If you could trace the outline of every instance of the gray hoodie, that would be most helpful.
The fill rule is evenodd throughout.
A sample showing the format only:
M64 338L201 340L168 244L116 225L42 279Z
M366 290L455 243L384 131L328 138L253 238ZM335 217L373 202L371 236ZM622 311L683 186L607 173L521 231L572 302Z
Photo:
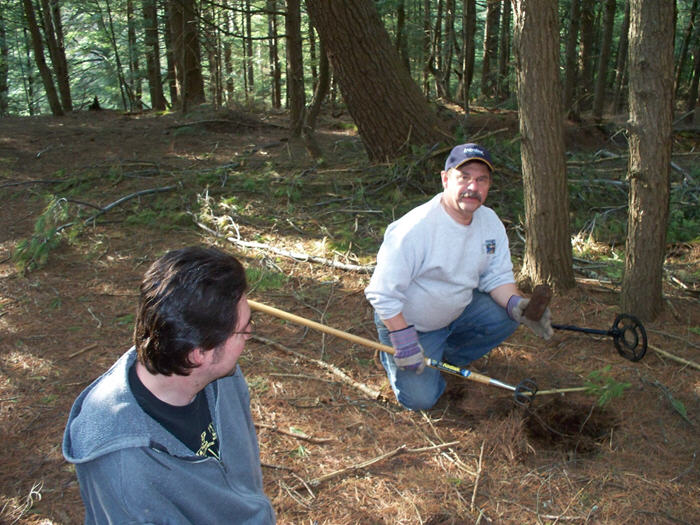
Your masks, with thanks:
M267 524L275 522L274 511L263 490L258 443L249 408L250 401L248 387L238 366L234 375L217 380L206 387L205 391L219 441L220 460L210 457L200 458L141 409L129 388L128 371L137 356L133 348L127 352L104 374L81 393L72 407L63 440L63 454L69 462L74 463L86 512L85 524L230 524L234 523Z

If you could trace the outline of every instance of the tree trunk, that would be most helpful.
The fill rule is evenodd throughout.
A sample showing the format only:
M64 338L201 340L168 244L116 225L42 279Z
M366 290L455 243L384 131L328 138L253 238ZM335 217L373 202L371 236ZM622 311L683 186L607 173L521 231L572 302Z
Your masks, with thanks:
M605 101L606 89L608 86L607 78L608 74L608 67L610 62L610 58L616 6L616 0L606 0L602 42L595 87L595 92L593 108L593 115L596 120L601 120Z
M34 81L32 69L31 54L30 50L32 45L28 30L24 26L23 31L26 64L26 71L23 75L23 79L25 83L25 90L27 102L28 115L33 116L35 112Z
M440 83L442 87L442 96L447 100L452 100L450 85L450 79L452 68L452 63L454 52L455 33L454 29L455 13L455 0L446 0L445 10L444 43L442 50L442 55L440 71Z
M575 101L578 72L577 52L580 17L580 0L571 0L569 16L569 30L567 36L565 62L565 81L563 93L563 107L568 117L575 120L579 118L579 112Z
M625 86L627 75L627 60L629 36L630 6L629 0L625 0L625 11L620 32L620 37L618 47L615 81L613 93L613 110L616 111L622 108L624 98L623 93Z
M561 290L575 286L569 228L567 187L559 72L559 30L557 4L548 0L514 0L515 21L514 42L521 141L521 151L526 217L526 243L522 277L532 285L545 282Z
M8 77L9 71L9 66L8 62L9 54L7 40L3 5L2 7L0 4L0 117L8 115L9 101Z
M163 22L163 31L166 51L167 73L167 77L168 89L170 97L170 106L174 108L179 106L177 82L173 39L170 28L171 12L172 11L169 0L164 1L165 15Z
M445 98L446 94L445 87L441 80L442 62L442 44L443 40L442 35L443 10L444 0L438 0L437 5L436 18L433 26L430 57L428 64L429 68L434 80L436 96L439 98Z
M29 31L31 36L34 53L36 63L40 73L47 97L47 99L53 115L63 117L64 113L59 100L52 76L45 59L40 32L35 13L31 0L23 0L23 5Z
M463 105L465 112L469 112L469 95L473 78L475 51L476 9L476 0L463 0L463 17L462 21L463 33L461 76L459 94L459 98Z
M246 38L244 43L245 47L246 63L247 93L253 93L255 84L254 79L253 45L252 44L252 20L250 0L245 0L245 13L244 24Z
M579 85L580 91L578 98L580 102L579 108L589 110L592 105L592 100L594 72L593 62L594 54L594 45L596 29L594 0L582 0L581 9L581 24L580 69L581 73Z
M156 0L142 0L142 7L144 22L144 42L149 89L152 109L160 111L165 110L166 107L161 77L160 64L160 55L158 39L157 12Z
M55 53L57 62L54 67L58 89L64 111L72 111L72 99L70 89L70 84L68 66L65 51L65 42L59 3L58 0L50 0L50 13L53 25L55 36L54 40L56 48Z
M402 62L408 71L410 72L410 64L407 46L405 15L405 0L399 0L397 7L396 38L396 45Z
M700 32L695 29L698 0L693 0L688 23L683 35L682 43L678 58L674 86L674 96L677 97L680 89L682 76L685 65L688 59L690 41L694 32L700 36Z
M484 35L481 86L481 91L483 96L487 98L491 98L495 96L496 79L496 75L493 70L497 66L498 54L498 44L500 13L500 2L496 0L487 0L486 25Z
M142 87L139 60L139 52L137 43L136 34L135 14L133 0L127 0L127 27L129 60L129 96L132 110L142 110Z
M192 106L205 102L204 86L201 68L201 58L198 33L198 21L195 4L195 0L169 0L170 6L170 27L173 46L173 54L177 87L177 97L182 111L186 112Z
M431 50L431 45L432 41L431 36L432 31L431 22L431 4L430 0L423 0L423 30L422 35L423 67L423 93L426 97L429 96L430 90L431 65L433 60Z
M271 92L272 106L277 109L281 108L281 67L279 57L278 35L277 8L277 0L267 0L268 18L269 54L269 65L271 73L271 83L272 87Z
M628 177L630 183L627 243L621 302L622 310L645 320L653 320L663 309L662 286L670 192L670 168L672 141L673 99L673 57L675 9L669 9L665 3L654 0L631 0L629 43L629 148L630 154Z
M505 0L503 6L500 28L499 58L498 65L498 74L497 93L498 99L502 101L507 99L510 94L508 82L508 67L510 62L511 44L511 5L510 0Z
M300 137L303 125L305 101L303 57L301 34L301 21L300 0L287 0L286 28L287 44L287 64L288 72L287 79L290 115L290 137Z
M392 159L409 152L411 145L432 146L445 138L441 131L444 123L439 122L420 90L402 65L398 54L382 24L372 0L347 0L343 2L329 2L325 0L307 0L306 5L311 20L327 50L331 66L343 93L348 109L356 124L370 159L380 161Z
M700 74L700 37L696 42L694 53L694 75L689 90L686 106L686 111L688 115L686 119L688 123L694 123L700 125L700 100L698 92L699 92Z

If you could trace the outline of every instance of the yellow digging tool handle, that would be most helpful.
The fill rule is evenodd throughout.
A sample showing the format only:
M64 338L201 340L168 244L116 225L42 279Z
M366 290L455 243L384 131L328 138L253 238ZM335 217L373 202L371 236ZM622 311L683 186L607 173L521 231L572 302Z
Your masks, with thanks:
M279 318L314 329L327 334L361 345L394 355L395 351L393 347L376 342L369 339L354 335L284 311L252 300L248 298L248 303L251 309L272 315ZM452 374L461 376L485 384L493 384L494 380L486 376L445 363L426 358L426 365Z

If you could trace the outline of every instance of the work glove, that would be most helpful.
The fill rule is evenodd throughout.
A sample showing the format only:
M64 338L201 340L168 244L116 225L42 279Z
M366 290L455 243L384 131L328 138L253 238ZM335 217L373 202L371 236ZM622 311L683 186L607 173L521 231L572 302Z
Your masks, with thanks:
M507 311L510 318L519 323L525 325L529 328L537 335L547 340L551 338L553 334L553 330L551 322L551 313L548 307L546 308L541 318L537 321L533 321L523 314L531 299L521 297L517 295L512 295L507 304Z
M403 329L388 332L390 339L395 351L393 358L397 366L403 370L413 370L418 374L422 373L425 366L425 362L424 351L419 342L417 333L413 325L411 325Z

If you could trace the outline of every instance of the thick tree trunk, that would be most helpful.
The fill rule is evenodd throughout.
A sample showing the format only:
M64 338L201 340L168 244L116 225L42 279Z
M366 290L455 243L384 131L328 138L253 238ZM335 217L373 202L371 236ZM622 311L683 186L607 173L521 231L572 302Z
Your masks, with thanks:
M65 50L64 36L60 8L58 0L50 0L50 4L45 7L47 14L53 28L51 40L47 35L47 41L50 42L52 62L54 64L54 68L58 90L64 111L72 111L72 101L67 60Z
M160 69L160 53L158 39L157 12L156 0L142 0L142 7L144 22L144 42L149 89L152 109L160 111L166 108Z
M497 73L494 71L497 66L498 56L498 46L500 11L500 1L487 0L486 25L484 34L482 67L481 88L482 95L487 98L494 98L496 87L496 79Z
M198 19L196 12L195 0L169 0L170 6L170 26L173 49L173 54L177 87L177 96L181 111L185 112L192 106L205 102L204 86L201 68L201 58L198 33Z
M595 119L601 120L605 103L608 73L615 16L616 0L606 0L603 33L600 56L595 86L595 91L593 109L593 115Z
M548 0L514 0L515 28L514 41L521 140L521 151L526 217L526 244L522 275L532 285L545 281L561 290L575 286L568 216L568 199L563 134L563 117L561 105L561 89L559 75L559 30L557 4Z
M662 289L666 234L669 210L673 107L673 55L675 10L656 0L631 0L629 43L629 144L630 156L628 175L630 184L627 243L621 302L622 310L646 320L653 320L663 309Z
M39 70L52 113L56 116L60 116L64 115L58 96L51 73L45 59L41 37L34 9L31 0L23 0L24 11L32 42L36 64Z
M305 102L303 59L301 32L301 21L300 0L287 0L286 28L287 44L287 79L290 116L290 136L298 138L301 134L303 125Z
M372 0L348 0L341 2L329 2L325 0L306 0L309 15L328 51L328 55L334 74L341 88L350 113L358 127L360 135L371 159L381 161L392 159L409 152L410 145L432 146L445 138L441 130L442 126L418 87L402 65L398 54L382 24Z

